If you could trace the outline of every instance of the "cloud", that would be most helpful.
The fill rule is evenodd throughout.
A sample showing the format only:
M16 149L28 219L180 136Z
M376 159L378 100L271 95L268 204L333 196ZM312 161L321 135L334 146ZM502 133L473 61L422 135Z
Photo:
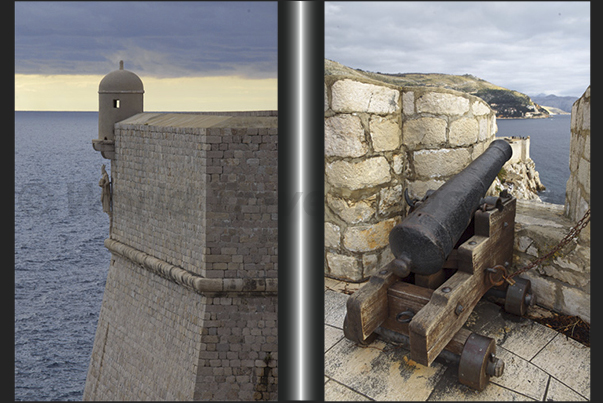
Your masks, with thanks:
M126 65L143 75L158 77L237 75L253 78L275 78L277 74L277 2L16 2L15 7L15 73L32 74L104 74L116 68L118 60L123 59Z
M325 7L325 47L326 57L354 68L391 73L432 72L455 74L469 73L502 86L528 93L554 92L558 95L580 95L590 83L590 11L588 2L326 2Z

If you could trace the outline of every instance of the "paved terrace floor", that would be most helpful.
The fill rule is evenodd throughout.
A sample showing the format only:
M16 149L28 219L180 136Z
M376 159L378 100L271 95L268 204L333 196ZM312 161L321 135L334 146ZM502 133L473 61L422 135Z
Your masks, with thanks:
M495 339L497 356L505 361L504 374L499 378L491 377L489 385L480 393L459 383L457 366L437 359L429 368L410 360L410 351L387 342L379 336L369 347L361 347L345 338L342 330L348 296L342 290L355 291L360 285L340 282L325 277L325 401L448 401L465 400L488 401L577 401L590 400L590 348L547 327L526 318L519 318L508 314L496 304L481 300L465 325L469 330Z

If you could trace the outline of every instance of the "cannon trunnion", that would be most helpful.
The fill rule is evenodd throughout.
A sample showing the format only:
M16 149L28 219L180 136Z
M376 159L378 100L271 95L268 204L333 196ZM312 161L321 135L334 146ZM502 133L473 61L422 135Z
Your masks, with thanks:
M503 140L496 140L480 157L436 191L432 193L390 232L390 246L396 258L371 277L368 282L348 299L344 328L345 337L360 344L371 343L378 333L386 338L405 343L410 350L411 359L428 367L440 355L459 363L459 382L479 390L485 388L491 376L502 376L505 364L495 356L496 345L493 340L473 333L463 327L473 309L485 293L493 288L506 293L509 313L524 314L527 305L535 301L532 295L523 295L530 282L522 279L515 286L505 282L506 270L512 261L516 199L505 192L498 197L484 199L485 193L504 163L510 158L510 146Z

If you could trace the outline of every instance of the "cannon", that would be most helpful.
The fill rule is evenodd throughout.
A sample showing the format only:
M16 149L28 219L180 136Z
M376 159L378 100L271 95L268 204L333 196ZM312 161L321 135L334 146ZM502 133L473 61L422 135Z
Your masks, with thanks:
M400 342L410 350L410 359L428 367L439 355L458 364L459 382L481 391L487 386L491 376L502 376L505 363L497 357L495 340L471 332L463 326L480 299L491 289L506 296L505 311L522 316L529 305L534 303L529 281L524 279L509 280L506 272L512 261L516 199L505 191L498 196L486 197L486 192L505 163L512 156L512 149L505 140L495 140L479 157L435 191L428 191L422 200L411 200L405 192L405 198L410 207L408 215L391 230L389 237L391 251L395 258L373 275L365 285L348 298L344 323L344 334L348 339L361 344L370 344L378 334L387 339Z

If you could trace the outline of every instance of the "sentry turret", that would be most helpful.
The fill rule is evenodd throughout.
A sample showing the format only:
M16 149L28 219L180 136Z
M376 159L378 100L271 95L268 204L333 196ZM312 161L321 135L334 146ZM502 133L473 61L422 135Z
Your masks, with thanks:
M144 88L141 79L134 73L123 68L123 61L120 60L119 69L109 73L102 79L99 85L99 122L98 139L93 140L93 146L95 150L100 151L103 157L110 159L114 157L114 124L143 111L143 100Z

